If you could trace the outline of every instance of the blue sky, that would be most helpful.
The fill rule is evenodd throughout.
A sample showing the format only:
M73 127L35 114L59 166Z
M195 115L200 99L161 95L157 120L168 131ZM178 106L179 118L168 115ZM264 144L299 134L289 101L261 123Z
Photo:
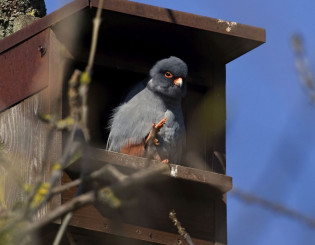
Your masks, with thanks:
M315 109L300 83L294 65L294 59L290 39L294 33L300 33L303 37L310 65L315 73L315 31L314 24L315 2L311 0L297 2L292 0L280 1L273 1L269 0L261 1L242 0L236 1L202 0L186 1L172 0L139 0L139 2L241 23L266 28L267 42L258 48L227 64L227 174L233 177L234 186L299 211L315 219L315 197L314 193L315 175L315 129ZM228 194L228 239L230 245L273 244L284 244L288 245L307 244L315 244L315 231L300 223L262 208L245 204L232 196ZM64 1L46 0L48 14L60 6Z

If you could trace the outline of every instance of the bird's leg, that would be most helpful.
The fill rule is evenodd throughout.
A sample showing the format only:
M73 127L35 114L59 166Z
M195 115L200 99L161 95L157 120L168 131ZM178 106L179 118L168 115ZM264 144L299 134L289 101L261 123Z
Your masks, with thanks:
M152 128L149 133L147 137L139 144L135 145L136 144L126 144L124 147L120 148L120 153L122 153L141 157L144 156L146 151L149 156L149 158L151 158L155 160L165 162L160 159L160 158L156 150L151 147L153 145L157 146L159 143L158 144L158 139L156 137L161 128L163 127L166 121L166 118L163 118L158 124L152 123Z
M157 148L151 147L152 145L157 146L159 145L159 142L157 138L156 137L160 130L164 125L166 122L166 118L163 118L160 122L156 124L154 123L152 124L152 128L149 133L145 140L145 147L147 150L148 157L161 162L164 163L168 163L168 159L166 159L162 160L159 155L156 149Z
M163 127L166 122L166 118L163 118L160 122L156 124L154 123L152 124L152 128L149 133L145 140L145 146L154 144L155 146L159 145L158 139L156 137L161 128Z

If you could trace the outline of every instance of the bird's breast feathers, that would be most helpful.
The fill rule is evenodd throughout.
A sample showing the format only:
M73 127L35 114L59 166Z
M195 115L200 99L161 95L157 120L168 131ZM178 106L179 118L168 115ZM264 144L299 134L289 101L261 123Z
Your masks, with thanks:
M183 146L185 139L185 130L184 121L181 108L181 99L186 93L187 65L183 61L176 57L171 56L170 58L164 59L157 62L150 71L150 79L146 86L136 86L128 95L124 103L115 109L110 124L110 133L108 141L107 149L120 152L120 148L125 148L126 145L142 145L150 134L152 128L156 130L156 125L151 125L160 123L162 119L166 118L166 122L159 130L157 134L158 143L156 147L161 159L169 158L169 160L176 163L180 161Z

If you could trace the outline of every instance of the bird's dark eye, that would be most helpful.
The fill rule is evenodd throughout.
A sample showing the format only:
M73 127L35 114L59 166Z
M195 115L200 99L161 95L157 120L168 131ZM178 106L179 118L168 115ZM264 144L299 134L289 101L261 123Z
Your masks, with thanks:
M165 72L164 76L167 78L172 78L173 76L174 75L170 72Z

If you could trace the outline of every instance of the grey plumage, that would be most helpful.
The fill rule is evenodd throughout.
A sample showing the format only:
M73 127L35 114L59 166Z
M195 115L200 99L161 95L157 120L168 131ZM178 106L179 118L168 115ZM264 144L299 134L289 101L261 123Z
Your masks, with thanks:
M122 147L132 144L134 145L141 144L152 128L152 123L157 123L165 117L167 118L165 124L161 129L157 137L159 144L156 148L159 155L162 160L167 159L173 163L179 163L181 159L182 151L185 144L185 129L184 120L181 107L181 101L186 92L187 65L180 59L172 56L172 57L158 61L150 71L150 77L146 87L139 85L134 88L127 96L125 102L115 108L109 125L110 131L109 138L107 144L107 149L111 151L119 152ZM177 84L178 78L182 78L183 84ZM176 79L176 85L174 82Z

